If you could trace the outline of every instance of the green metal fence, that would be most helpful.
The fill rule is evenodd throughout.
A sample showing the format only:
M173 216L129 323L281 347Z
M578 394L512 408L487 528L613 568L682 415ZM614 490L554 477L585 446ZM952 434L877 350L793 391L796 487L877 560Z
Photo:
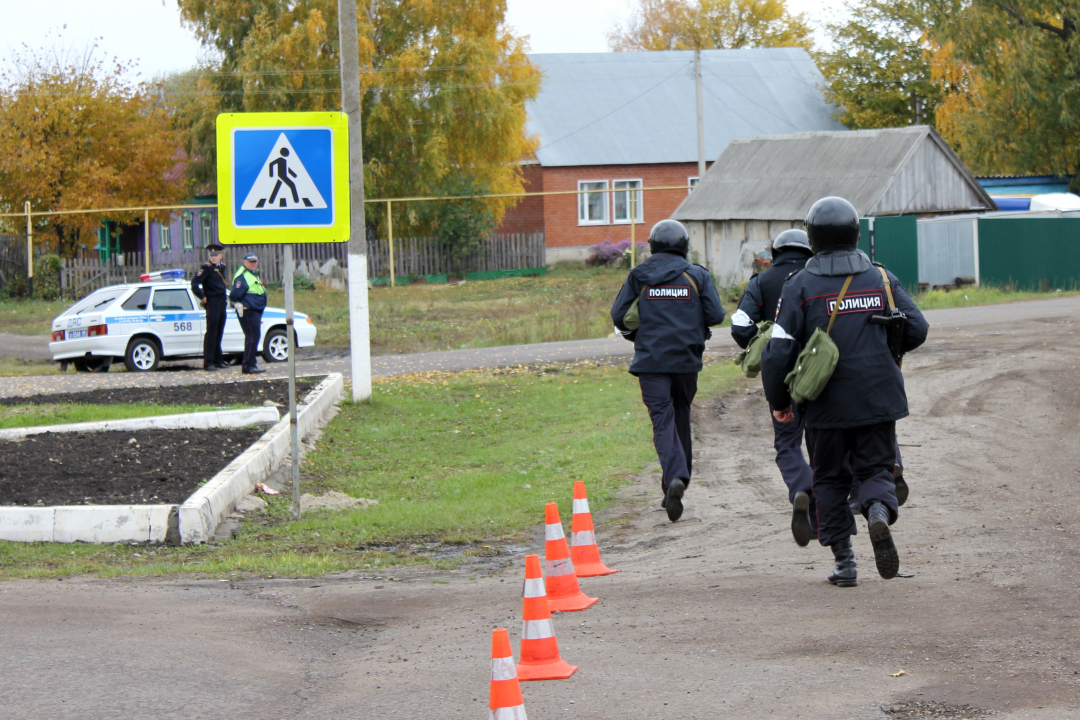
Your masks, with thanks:
M918 236L916 215L906 216L874 217L873 249L871 246L871 236L868 218L861 220L859 248L883 265L897 277L905 288L913 295L918 289Z
M978 255L981 284L998 285L1012 285L1028 290L1070 289L1080 285L1080 218L985 218L978 221Z

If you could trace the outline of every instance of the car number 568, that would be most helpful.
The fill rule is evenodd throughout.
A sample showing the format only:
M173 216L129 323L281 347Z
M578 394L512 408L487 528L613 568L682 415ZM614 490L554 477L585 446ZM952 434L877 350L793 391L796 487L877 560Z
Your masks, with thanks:
M193 330L193 322L174 322L174 331L177 332L189 331Z

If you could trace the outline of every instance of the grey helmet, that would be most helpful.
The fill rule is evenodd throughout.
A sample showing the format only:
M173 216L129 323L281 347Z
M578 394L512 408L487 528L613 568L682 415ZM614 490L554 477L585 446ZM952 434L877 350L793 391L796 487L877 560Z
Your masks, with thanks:
M689 238L687 230L679 221L667 219L659 222L653 226L648 239L651 254L655 254L664 252L678 254L685 258L689 249Z
M803 230L797 229L789 229L779 234L774 240L772 244L772 251L774 256L781 252L791 250L803 250L807 253L812 253L812 251L807 233Z
M808 212L805 222L809 242L814 253L832 250L853 250L857 248L860 232L860 227L858 213L850 202L840 197L830 196L821 199L814 203Z

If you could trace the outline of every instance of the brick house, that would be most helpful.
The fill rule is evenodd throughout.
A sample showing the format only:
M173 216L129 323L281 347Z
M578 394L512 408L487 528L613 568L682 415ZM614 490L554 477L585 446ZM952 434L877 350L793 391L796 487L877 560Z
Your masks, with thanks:
M528 106L527 131L541 140L534 157L522 162L525 192L564 192L568 194L524 198L506 214L497 232L545 232L548 263L586 258L589 246L606 240L619 241L630 237L630 194L635 191L636 238L644 241L652 224L669 217L698 180L695 88L692 51L627 53L533 54L529 59L543 71L542 91ZM732 140L742 137L843 129L818 88L825 82L808 54L800 48L713 50L701 52L706 158L717 158Z

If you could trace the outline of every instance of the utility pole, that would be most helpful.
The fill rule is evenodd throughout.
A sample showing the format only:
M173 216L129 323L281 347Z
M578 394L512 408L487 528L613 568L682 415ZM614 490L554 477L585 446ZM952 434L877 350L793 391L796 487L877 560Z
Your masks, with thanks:
M24 209L26 216L27 238L27 260L28 282L28 288L29 298L33 301L34 294L33 283L34 267L33 269L32 223L31 206L29 201L24 201Z
M372 390L371 373L367 262L367 243L365 218L360 84L359 79L357 0L338 0L339 50L341 77L342 109L348 115L350 155L350 238L348 242L348 283L352 397L354 403L370 399Z
M702 74L700 50L695 49L694 54L694 68L696 103L696 117L698 157L698 182L702 182L706 169L705 140L703 113L703 101Z

